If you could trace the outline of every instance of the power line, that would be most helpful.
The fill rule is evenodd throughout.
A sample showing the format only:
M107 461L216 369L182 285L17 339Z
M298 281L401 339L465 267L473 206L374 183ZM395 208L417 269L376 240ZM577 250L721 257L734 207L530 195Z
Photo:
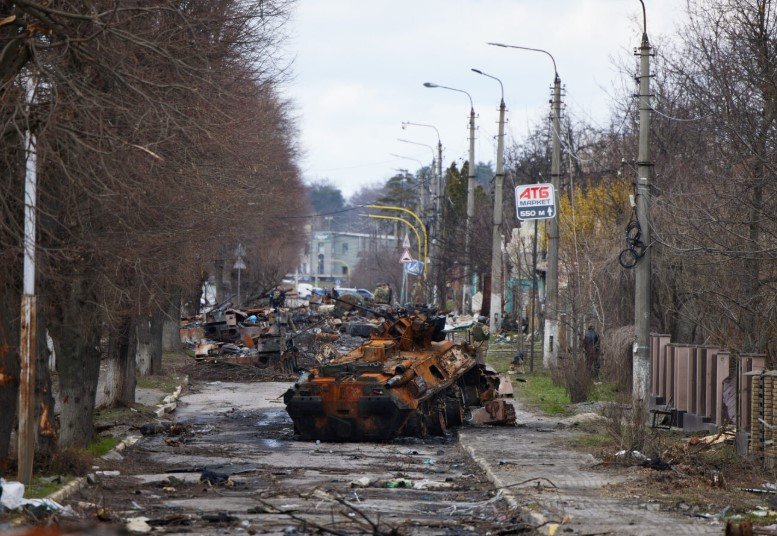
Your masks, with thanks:
M670 116L661 112L650 105L650 109L654 112L663 117L670 120L682 122L690 122L701 121L713 116L716 113L712 112L707 115L699 117L693 118L682 118Z

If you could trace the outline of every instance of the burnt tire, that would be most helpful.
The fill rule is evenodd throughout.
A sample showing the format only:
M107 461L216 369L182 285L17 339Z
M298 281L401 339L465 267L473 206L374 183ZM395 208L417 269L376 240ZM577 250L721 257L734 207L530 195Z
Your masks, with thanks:
M428 402L426 415L424 420L429 434L437 436L443 436L446 434L448 426L446 411L445 396L436 398Z

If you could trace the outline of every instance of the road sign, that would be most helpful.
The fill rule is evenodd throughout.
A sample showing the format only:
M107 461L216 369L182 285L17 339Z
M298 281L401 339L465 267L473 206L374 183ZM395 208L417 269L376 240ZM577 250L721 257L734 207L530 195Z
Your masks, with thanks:
M542 183L517 186L515 190L516 212L518 219L523 221L530 220L548 219L556 216L557 212L555 204L555 196L553 184L548 183Z
M405 264L405 271L409 274L419 276L421 275L423 271L424 263L418 260L412 260Z
M233 269L238 270L244 270L247 268L246 265L241 257L238 257L235 263L234 264Z
M409 251L409 249L405 248L402 256L400 260L401 263L408 263L412 261L413 261L412 257Z
M408 235L405 235L403 242L403 248L408 249L411 247L410 241Z

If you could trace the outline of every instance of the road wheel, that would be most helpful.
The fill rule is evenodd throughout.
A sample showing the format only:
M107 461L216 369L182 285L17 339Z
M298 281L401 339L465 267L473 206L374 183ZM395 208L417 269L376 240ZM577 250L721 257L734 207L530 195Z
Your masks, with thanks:
M448 424L447 422L445 396L439 396L429 402L428 410L426 420L428 429L430 434L438 436L442 436L446 433Z

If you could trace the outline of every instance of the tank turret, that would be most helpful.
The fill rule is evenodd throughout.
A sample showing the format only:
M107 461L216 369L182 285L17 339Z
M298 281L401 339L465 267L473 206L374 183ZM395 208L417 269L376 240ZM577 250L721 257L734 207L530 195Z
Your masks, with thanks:
M387 315L380 332L364 344L350 352L302 373L298 380L283 396L287 410L294 423L295 431L304 438L328 441L385 441L397 436L443 435L449 427L462 425L470 407L481 406L495 398L500 380L495 373L476 363L474 348L467 344L456 344L445 339L443 318L428 313L394 317ZM514 421L514 412L511 404L505 404L506 419Z

